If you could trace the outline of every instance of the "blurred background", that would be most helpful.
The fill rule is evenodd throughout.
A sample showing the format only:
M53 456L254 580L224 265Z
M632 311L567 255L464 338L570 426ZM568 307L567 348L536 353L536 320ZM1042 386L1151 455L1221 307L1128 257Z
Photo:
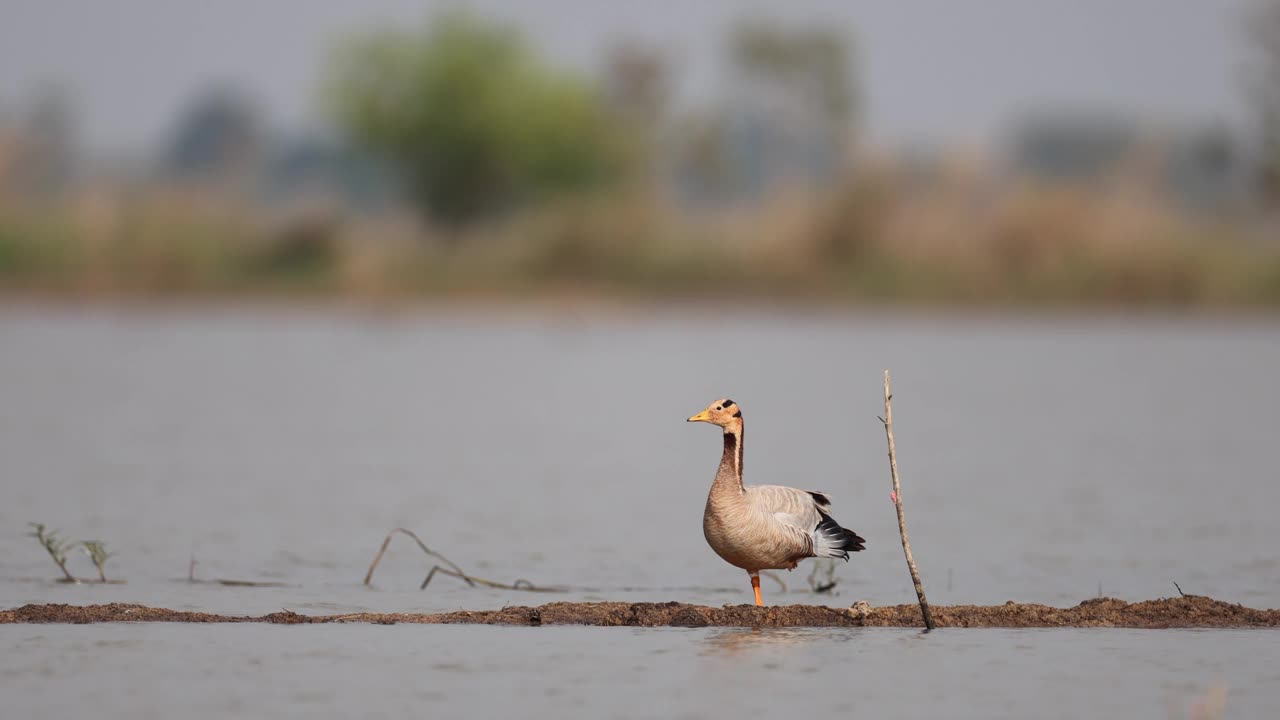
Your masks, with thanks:
M695 295L913 302L1270 305L1280 299L1280 6L1266 0L1081 2L995 0L962 6L942 1L769 4L717 0L673 12L564 0L519 3L329 2L218 3L125 0L111 4L8 2L0 39L0 290L64 295L293 294L375 298L580 292L659 298Z
M1067 606L1101 594L1140 601L1185 592L1258 607L1279 607L1280 386L1280 0L900 0L656 3L336 0L0 0L0 604L125 602L236 614L485 609L563 600L750 603L749 579L706 547L700 519L722 446L714 428L684 421L715 398L733 397L747 421L746 480L829 492L837 520L868 540L848 564L811 561L763 580L766 604L911 603L885 459L882 371L893 369L896 441L915 557L934 605L1018 601ZM131 626L0 633L0 681L20 716L139 715L140 704L173 707L159 716L343 714L479 714L700 717L805 711L952 716L970 700L992 705L975 716L1143 717L1223 676L1246 717L1276 706L1272 639L1243 633L968 634L953 637L958 662L915 635L833 634L672 631L600 638L563 627L503 631L341 627L342 635ZM400 525L473 574L508 584L520 577L554 593L470 586L442 576L418 590L432 560L398 536L369 587L361 583L379 542ZM107 583L68 584L27 526L42 522L68 540L105 542ZM98 571L75 544L68 572L93 580ZM900 689L923 668L933 683L919 693Z

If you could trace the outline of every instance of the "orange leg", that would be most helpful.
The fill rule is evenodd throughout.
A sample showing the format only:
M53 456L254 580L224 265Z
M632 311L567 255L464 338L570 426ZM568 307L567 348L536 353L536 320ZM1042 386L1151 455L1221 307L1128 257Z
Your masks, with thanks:
M750 576L755 598L755 603L758 607L763 605L760 587L760 580L758 574L753 574Z

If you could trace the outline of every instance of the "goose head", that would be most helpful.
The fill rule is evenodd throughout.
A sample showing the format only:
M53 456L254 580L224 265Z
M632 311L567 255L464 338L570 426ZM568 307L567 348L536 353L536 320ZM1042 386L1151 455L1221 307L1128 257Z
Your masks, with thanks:
M706 409L689 418L687 422L707 422L725 428L735 425L740 425L742 420L742 414L738 405L728 398L723 398L712 402Z

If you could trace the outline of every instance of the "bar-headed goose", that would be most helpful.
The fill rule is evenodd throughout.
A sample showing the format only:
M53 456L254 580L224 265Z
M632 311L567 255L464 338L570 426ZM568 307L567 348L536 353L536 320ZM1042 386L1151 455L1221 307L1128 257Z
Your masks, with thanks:
M771 485L743 485L743 419L740 407L728 398L714 401L704 410L689 418L688 422L707 422L723 428L723 454L706 503L703 523L704 535L711 548L725 561L748 572L755 596L756 605L763 605L758 572L765 569L794 569L800 560L810 557L830 557L848 560L848 552L864 550L864 539L836 522L830 515L831 502L825 493Z

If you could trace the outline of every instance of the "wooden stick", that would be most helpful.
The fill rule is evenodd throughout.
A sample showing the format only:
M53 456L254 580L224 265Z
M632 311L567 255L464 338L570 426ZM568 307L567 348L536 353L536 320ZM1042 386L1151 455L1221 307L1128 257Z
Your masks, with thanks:
M893 488L892 498L896 509L901 541L908 567L920 605L926 630L933 630L935 626L925 594L923 584L914 561L908 538L905 520L892 424L890 377L889 371L885 370L884 378L885 416L881 420L884 425L886 433Z

